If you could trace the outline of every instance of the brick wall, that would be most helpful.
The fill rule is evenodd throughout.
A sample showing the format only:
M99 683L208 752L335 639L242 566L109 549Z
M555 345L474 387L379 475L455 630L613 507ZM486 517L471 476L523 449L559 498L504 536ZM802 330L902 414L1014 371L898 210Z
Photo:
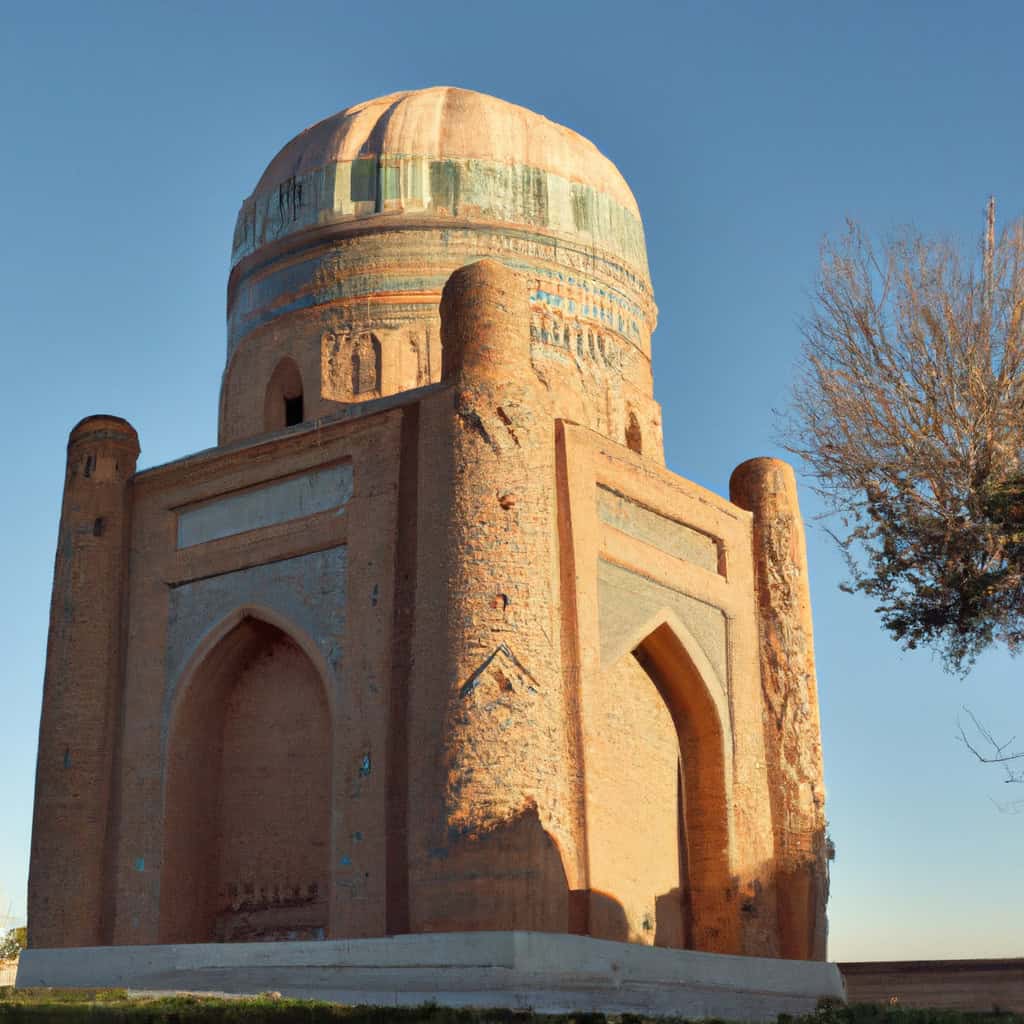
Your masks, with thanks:
M953 1009L986 1012L995 1010L1024 1013L1024 959L979 959L965 960L840 963L839 966L844 978L850 1003L876 1003L920 1008Z
M82 623L95 624L89 577L102 577L110 592L100 632L67 633L62 592L77 563L59 554L44 722L73 725L79 713L66 666L97 642L103 701L92 744L105 766L109 801L69 831L51 792L37 803L36 840L50 845L34 857L30 917L50 929L47 945L95 934L119 944L281 937L360 937L402 931L523 928L574 931L723 952L776 956L779 950L775 851L764 730L751 513L664 470L658 450L563 420L567 378L544 378L531 347L529 297L509 268L490 262L458 272L447 309L442 383L345 409L330 417L218 448L133 476L122 564L81 575ZM43 887L41 879L75 865L74 843L91 850L94 889ZM50 738L40 748L40 779L68 785L62 740ZM65 520L83 533L77 479L70 478ZM106 893L106 905L75 908L76 899ZM816 744L815 719L792 740Z

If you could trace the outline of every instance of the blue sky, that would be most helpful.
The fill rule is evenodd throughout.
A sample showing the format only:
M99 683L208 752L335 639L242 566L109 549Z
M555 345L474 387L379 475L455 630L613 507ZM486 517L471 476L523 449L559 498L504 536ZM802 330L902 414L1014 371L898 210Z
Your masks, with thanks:
M660 323L654 338L655 393L662 403L669 468L723 494L733 466L754 455L775 454L772 411L785 405L821 236L852 215L877 234L907 223L975 245L987 195L997 195L1001 220L1024 214L1024 66L1020 59L1024 6L1007 3L668 3L364 4L307 0L303 4L229 3L20 4L6 7L0 26L0 177L3 229L0 245L0 334L9 414L0 442L5 478L0 560L8 582L0 593L5 658L0 673L0 885L18 916L24 912L34 765L51 581L67 432L85 414L110 411L129 418L140 434L144 467L214 444L219 381L225 352L224 301L233 220L276 149L300 129L351 103L396 90L444 83L478 89L534 109L587 135L619 166L637 196L645 223ZM947 677L926 651L903 655L881 632L867 600L838 593L842 564L819 527L809 537L831 832L837 847L830 909L832 957L854 959L1024 955L1024 815L1001 814L994 805L1015 795L995 771L975 763L955 740L957 710L965 703L1002 735L1024 734L1023 666L998 653L984 658L966 681ZM803 491L807 519L819 511L812 493Z

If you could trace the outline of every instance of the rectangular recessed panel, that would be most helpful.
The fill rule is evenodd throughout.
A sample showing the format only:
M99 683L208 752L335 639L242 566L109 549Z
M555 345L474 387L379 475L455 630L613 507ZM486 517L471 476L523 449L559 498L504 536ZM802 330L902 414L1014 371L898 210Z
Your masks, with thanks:
M599 520L638 540L645 542L681 560L690 562L716 574L719 566L718 547L714 538L651 510L599 484L597 491L597 507Z
M227 496L182 510L178 517L177 547L183 548L331 510L343 510L353 494L352 466L347 463L328 467Z

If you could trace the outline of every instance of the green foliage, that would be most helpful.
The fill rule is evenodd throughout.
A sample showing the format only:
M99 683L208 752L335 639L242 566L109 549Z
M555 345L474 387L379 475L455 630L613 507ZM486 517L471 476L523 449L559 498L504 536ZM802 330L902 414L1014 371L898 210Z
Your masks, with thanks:
M27 927L21 926L9 930L0 942L0 960L6 960L15 959L27 945Z
M197 1024L209 1022L271 1022L275 1024L674 1024L684 1024L683 1018L650 1018L634 1014L608 1015L593 1013L542 1015L523 1010L499 1009L458 1009L429 1004L409 1008L352 1006L269 997L229 999L183 995L159 999L132 997L123 990L0 989L0 1021L55 1022L62 1024L125 1022L132 1024ZM779 1024L1024 1024L1024 1016L1012 1014L917 1010L895 1007L826 1005L813 1014L800 1017L779 1016ZM703 1024L723 1024L707 1020Z

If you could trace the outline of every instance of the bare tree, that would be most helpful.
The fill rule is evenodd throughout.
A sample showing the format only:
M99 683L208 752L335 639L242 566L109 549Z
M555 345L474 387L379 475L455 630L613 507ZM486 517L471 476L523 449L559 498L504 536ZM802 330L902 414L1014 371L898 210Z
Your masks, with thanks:
M1000 742L991 732L973 713L969 708L964 707L963 711L970 720L971 728L969 734L962 721L958 719L958 739L981 763L999 765L1004 771L1004 782L1014 784L1024 784L1024 746L1016 749L1016 736ZM1024 799L998 805L1002 811L1018 813L1024 811Z
M845 554L850 578L843 588L873 597L885 629L906 648L933 647L950 671L966 673L981 650L1000 643L1016 654L1024 643L1024 222L1017 220L996 236L992 201L979 251L966 257L949 241L929 239L910 229L878 246L852 220L841 239L825 239L810 313L803 325L802 361L788 414L782 422L783 444L802 459L833 515L831 532ZM994 758L1004 764L1008 751L997 744Z

